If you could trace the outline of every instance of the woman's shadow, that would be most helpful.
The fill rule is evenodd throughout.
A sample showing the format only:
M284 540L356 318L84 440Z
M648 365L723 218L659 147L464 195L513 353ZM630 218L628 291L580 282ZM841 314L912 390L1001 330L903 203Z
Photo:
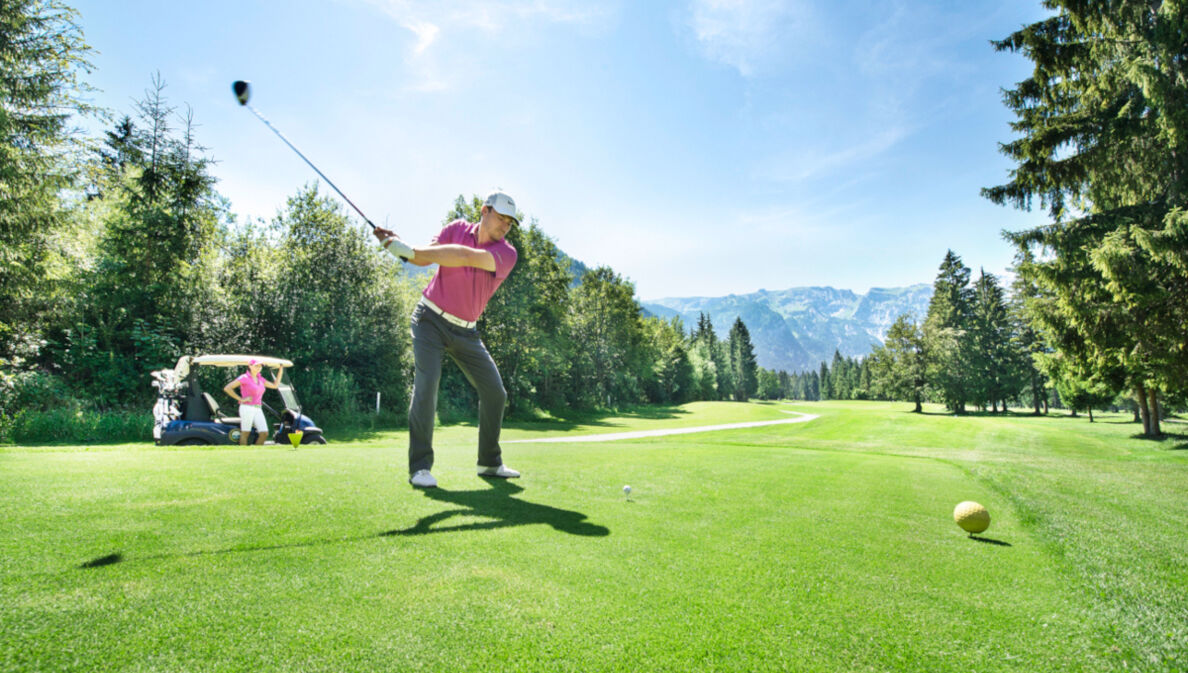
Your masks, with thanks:
M486 479L491 489L464 491L450 491L439 487L422 490L423 495L430 499L461 506L461 508L442 511L422 518L413 527L388 531L381 534L385 536L403 535L408 536L432 533L489 530L513 526L536 524L546 524L559 531L576 535L601 537L609 535L609 528L588 522L585 514L520 500L512 497L525 489L505 479ZM447 526L436 525L455 516L475 516L490 520Z

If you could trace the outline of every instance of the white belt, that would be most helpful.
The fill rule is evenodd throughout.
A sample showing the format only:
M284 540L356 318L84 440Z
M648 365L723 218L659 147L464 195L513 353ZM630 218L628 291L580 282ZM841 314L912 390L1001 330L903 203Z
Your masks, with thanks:
M463 328L470 329L474 329L476 325L476 321L467 321L450 313L443 310L426 297L421 296L420 303L450 323Z

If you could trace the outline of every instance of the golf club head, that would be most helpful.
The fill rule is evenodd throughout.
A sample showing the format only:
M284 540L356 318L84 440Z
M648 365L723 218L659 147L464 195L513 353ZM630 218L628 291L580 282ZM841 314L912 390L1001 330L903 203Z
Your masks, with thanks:
M241 106L245 105L249 102L250 96L250 85L248 81L238 80L232 83L232 88L237 100Z

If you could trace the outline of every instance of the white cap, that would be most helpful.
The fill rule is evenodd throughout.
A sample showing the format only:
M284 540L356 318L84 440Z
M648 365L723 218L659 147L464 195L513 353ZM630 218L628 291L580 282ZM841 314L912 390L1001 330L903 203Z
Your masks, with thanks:
M501 191L495 191L488 195L483 205L492 207L498 213L513 218L518 224L519 220L516 214L516 205L513 198Z

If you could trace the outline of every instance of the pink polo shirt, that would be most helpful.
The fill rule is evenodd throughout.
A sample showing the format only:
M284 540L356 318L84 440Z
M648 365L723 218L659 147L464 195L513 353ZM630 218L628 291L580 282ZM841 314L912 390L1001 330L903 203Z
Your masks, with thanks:
M262 375L255 379L250 372L246 372L236 379L240 382L240 395L243 400L242 404L258 405L261 404L265 388Z
M467 321L477 321L493 294L510 273L518 258L518 254L514 247L505 240L495 241L482 245L478 245L479 224L456 220L443 228L433 240L434 244L458 244L488 251L494 256L496 270L491 272L475 267L440 267L422 294L443 310Z

